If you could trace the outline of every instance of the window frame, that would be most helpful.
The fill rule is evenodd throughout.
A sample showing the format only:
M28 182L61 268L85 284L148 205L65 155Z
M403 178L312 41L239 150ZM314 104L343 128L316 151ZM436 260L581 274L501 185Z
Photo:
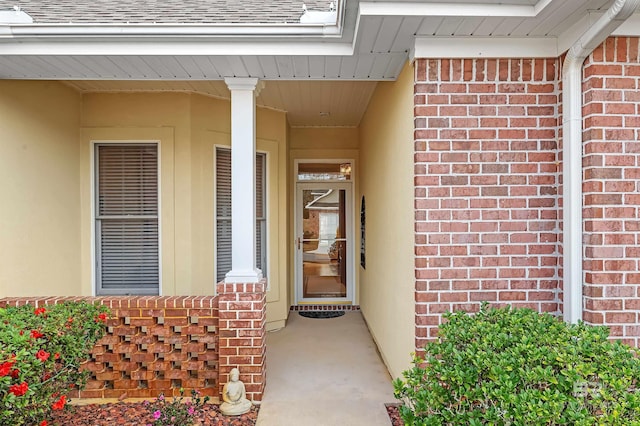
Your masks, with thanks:
M162 206L161 167L161 149L160 142L156 140L93 140L91 144L91 202L92 267L93 294L97 296L148 295L162 295L162 225L161 210ZM137 147L154 146L156 153L156 215L148 215L132 216L131 219L151 219L156 221L157 231L157 287L153 289L146 288L124 287L116 289L103 289L101 279L102 265L101 236L100 231L101 221L108 220L117 220L109 217L100 217L98 206L99 200L100 159L99 150L101 146L133 146Z

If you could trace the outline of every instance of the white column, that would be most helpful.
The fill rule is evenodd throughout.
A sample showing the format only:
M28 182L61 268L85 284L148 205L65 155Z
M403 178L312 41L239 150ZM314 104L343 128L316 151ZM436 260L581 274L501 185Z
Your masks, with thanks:
M225 282L236 283L249 283L258 282L262 277L262 272L256 268L256 225L255 184L255 147L256 143L255 118L256 113L255 100L256 95L254 91L258 82L258 78L224 78L231 93L231 152L232 162L231 167L232 189L232 270L226 274Z

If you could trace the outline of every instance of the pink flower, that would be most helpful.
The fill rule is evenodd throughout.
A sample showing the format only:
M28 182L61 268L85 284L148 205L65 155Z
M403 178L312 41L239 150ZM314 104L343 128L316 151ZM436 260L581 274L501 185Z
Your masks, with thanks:
M154 419L156 420L160 418L161 416L161 412L158 410L156 410L153 414Z
M190 406L187 411L188 411L189 416L190 415L193 415L195 410L193 406Z

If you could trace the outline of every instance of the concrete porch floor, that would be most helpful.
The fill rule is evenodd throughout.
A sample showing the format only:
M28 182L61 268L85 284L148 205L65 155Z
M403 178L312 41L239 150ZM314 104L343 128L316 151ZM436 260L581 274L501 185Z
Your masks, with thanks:
M302 317L296 312L290 312L287 327L267 334L267 384L257 422L258 426L326 426L344 425L390 426L390 422L384 404L395 402L391 378L378 353L361 313L357 311L347 311L344 316L332 319L310 319Z

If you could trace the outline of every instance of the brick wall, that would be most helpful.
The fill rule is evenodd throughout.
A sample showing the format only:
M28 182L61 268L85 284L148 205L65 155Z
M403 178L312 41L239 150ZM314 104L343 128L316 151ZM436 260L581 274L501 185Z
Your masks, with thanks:
M83 366L92 373L84 391L71 393L70 397L93 398L118 398L124 396L132 398L153 398L162 392L166 395L179 395L179 388L184 388L188 396L191 389L197 389L205 395L218 397L218 324L217 297L115 297L13 298L0 300L0 306L30 304L34 306L42 306L67 301L97 301L111 309L111 317L107 322L107 333L92 350L91 359Z
M111 316L106 325L107 333L93 348L90 360L83 366L92 373L84 391L71 393L70 397L93 398L154 398L161 392L167 395L178 395L181 387L187 396L193 388L205 395L218 397L231 369L239 367L250 401L261 401L265 383L265 308L266 280L253 284L217 284L218 296L170 297L147 296L143 297L86 297L12 298L0 299L0 307L30 304L35 307L70 301L98 302L110 308Z
M427 339L434 336L444 311L462 309L475 312L481 301L530 307L540 311L558 312L558 269L562 262L558 254L559 215L557 198L559 171L557 144L558 130L558 59L502 60L485 59L471 60L421 59L416 61L415 107L416 347L421 349Z
M639 344L640 330L638 314L640 307L640 221L639 213L640 199L640 79L639 38L608 38L585 62L583 87L584 93L584 126L583 141L584 153L583 164L584 218L585 320L591 323L609 325L612 335L634 346Z

